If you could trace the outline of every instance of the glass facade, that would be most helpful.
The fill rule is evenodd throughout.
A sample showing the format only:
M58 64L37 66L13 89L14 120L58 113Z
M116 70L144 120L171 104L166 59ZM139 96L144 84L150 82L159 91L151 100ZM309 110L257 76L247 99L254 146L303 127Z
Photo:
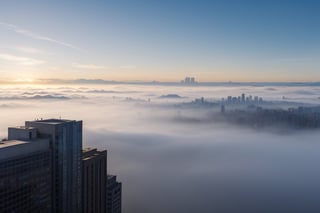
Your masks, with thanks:
M118 182L117 181L116 176L112 175L108 175L107 178L107 212L110 213L121 213L121 209L122 203L121 205L122 200L121 195L122 197L122 183Z
M81 167L82 145L82 121L65 120L55 119L50 119L48 120L26 121L26 127L35 127L38 129L39 137L50 138L52 146L53 158L52 162L53 166L53 182L52 186L53 194L53 202L54 212L69 213L76 213L81 212Z
M0 161L0 212L45 212L51 212L51 182L51 153L48 149L47 151L40 151L25 155L3 160Z

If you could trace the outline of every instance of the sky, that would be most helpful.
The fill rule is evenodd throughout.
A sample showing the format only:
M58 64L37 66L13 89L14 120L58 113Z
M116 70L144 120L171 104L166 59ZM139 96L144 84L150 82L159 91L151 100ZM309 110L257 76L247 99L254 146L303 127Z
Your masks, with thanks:
M180 81L186 76L194 76L200 82L215 81L320 81L320 27L320 2L308 0L256 1L251 0L203 1L168 0L158 1L145 0L91 1L72 0L68 1L35 1L2 0L0 4L0 72L2 81L32 82L38 79L100 79L122 81Z

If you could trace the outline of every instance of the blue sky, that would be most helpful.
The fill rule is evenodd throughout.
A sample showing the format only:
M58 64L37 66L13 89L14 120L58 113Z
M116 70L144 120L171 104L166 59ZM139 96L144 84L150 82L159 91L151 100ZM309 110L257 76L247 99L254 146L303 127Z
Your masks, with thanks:
M43 78L101 78L111 80L146 80L177 81L187 76L194 76L200 81L320 81L320 2L296 0L266 1L184 1L180 0L172 1L135 1L131 0L123 1L25 1L5 0L0 2L0 70L3 79L28 80Z

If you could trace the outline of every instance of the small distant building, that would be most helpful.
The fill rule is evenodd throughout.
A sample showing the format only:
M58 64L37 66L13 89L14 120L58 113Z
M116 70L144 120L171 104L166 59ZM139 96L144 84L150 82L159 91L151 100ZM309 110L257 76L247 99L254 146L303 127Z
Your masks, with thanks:
M122 202L121 204L122 197L121 199L122 193L122 184L121 182L117 182L116 176L112 175L108 175L107 178L107 212L110 213L121 213L121 208Z
M237 97L232 97L232 103L235 104L237 103L238 99Z
M185 79L180 82L188 84L192 84L196 83L195 77L185 77Z
M225 112L225 105L221 105L221 114L224 114Z
M244 92L241 96L241 102L244 103L246 101Z

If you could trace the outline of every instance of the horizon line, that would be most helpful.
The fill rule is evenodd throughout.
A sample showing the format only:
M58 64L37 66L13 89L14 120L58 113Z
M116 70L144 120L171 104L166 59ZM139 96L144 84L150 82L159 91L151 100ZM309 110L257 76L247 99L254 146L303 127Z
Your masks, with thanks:
M37 85L46 84L61 84L65 83L80 84L159 84L188 85L193 86L197 85L214 84L241 84L239 85L257 84L261 85L264 84L317 84L317 86L320 86L320 81L199 81L193 82L173 81L165 81L153 80L149 81L145 80L133 80L125 81L111 80L96 78L88 79L84 78L70 79L61 79L49 78L50 79L21 80L0 80L0 84L39 84Z

